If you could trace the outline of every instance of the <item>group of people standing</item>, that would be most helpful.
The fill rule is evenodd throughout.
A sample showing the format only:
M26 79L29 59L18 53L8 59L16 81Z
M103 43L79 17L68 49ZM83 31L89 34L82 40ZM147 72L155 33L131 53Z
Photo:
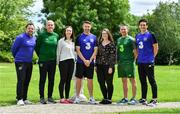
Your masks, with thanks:
M120 25L120 31L121 37L117 39L117 43L115 46L114 40L110 31L106 28L102 30L99 39L95 35L90 32L92 27L91 22L87 21L83 21L83 32L74 39L74 32L72 26L67 26L65 29L63 38L59 38L58 34L53 31L55 27L54 23L51 19L46 22L46 30L42 31L37 37L37 40L33 35L35 28L31 22L26 25L26 32L19 35L16 39L12 46L12 52L15 59L15 63L17 75L17 97L16 97L18 105L30 104L31 102L27 99L27 95L28 87L31 77L33 67L32 63L33 51L35 50L39 58L38 62L40 75L39 85L40 103L44 104L49 103L57 103L52 97L56 67L58 65L60 73L59 93L60 97L59 102L67 104L70 103L80 103L82 99L80 99L82 91L84 78L87 78L87 84L89 95L89 104L97 104L93 96L93 84L94 68L97 74L97 77L103 97L102 101L98 102L101 104L112 104L113 88L113 80L115 69L115 64L118 63L118 77L122 78L124 98L117 102L117 104L129 104L134 105L138 103L138 101L135 99L136 95L135 64L136 58L137 60L139 77L141 84L141 88L142 96L139 102L143 104L147 104L146 96L147 96L147 76L151 85L153 97L149 104L154 106L157 102L157 87L156 82L154 76L154 59L157 54L158 50L158 46L157 41L155 37L152 33L148 31L148 21L145 19L141 19L138 24L139 24L140 33L137 34L135 39L128 35L128 25ZM69 99L70 86L73 75L75 75L75 95L74 99ZM44 95L45 82L48 74L48 97L46 102ZM130 80L132 87L132 98L128 101L128 79Z

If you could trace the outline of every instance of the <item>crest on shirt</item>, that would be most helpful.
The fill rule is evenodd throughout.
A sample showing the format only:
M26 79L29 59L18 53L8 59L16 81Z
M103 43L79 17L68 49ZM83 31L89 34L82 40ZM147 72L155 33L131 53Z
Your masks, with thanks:
M86 39L82 40L85 42L86 42Z
M90 43L91 41L93 44L94 40L95 39L90 39Z
M143 40L146 41L147 41L147 37L144 37Z

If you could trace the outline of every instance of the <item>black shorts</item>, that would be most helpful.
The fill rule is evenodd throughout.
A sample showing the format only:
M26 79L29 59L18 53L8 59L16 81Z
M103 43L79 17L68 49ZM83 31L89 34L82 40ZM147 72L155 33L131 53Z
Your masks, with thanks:
M88 66L87 68L84 64L78 63L76 63L76 72L75 76L78 78L82 79L83 77L87 77L89 79L93 79L94 69L94 64L90 64L89 68Z

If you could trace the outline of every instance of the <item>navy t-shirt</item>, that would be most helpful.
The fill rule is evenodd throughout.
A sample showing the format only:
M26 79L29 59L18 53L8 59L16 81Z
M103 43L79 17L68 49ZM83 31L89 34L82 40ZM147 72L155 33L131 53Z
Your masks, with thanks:
M153 34L149 32L145 32L144 34L138 33L135 38L136 38L136 43L138 51L138 59L137 57L138 63L154 63L154 55L153 48L153 44L157 43L157 41L154 35L155 34Z
M75 45L80 47L80 50L83 56L86 60L90 60L91 57L94 51L94 48L97 47L97 39L95 35L91 34L87 35L83 33L82 34L78 36L76 40ZM78 55L77 59L77 63L84 63L80 58ZM90 63L93 64L93 61Z

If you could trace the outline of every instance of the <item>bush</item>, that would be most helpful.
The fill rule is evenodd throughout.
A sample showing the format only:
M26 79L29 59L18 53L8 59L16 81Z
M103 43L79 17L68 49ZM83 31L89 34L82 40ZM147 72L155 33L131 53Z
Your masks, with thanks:
M14 60L12 55L11 52L4 51L0 51L0 62L11 62L11 64Z
M14 59L11 52L4 51L0 51L0 62L10 62L10 63L14 62ZM36 64L38 60L38 55L37 57L36 53L34 53L33 58L32 60L34 64Z

